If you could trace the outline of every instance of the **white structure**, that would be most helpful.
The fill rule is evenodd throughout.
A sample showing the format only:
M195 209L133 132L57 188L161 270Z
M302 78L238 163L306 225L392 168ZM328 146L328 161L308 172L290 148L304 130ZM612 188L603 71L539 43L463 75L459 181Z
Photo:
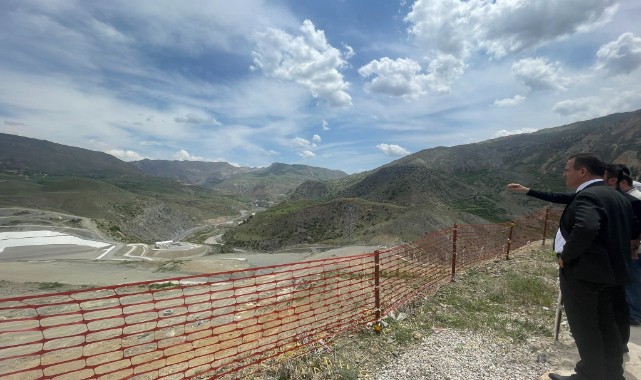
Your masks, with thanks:
M89 246L95 248L103 248L113 245L108 243L89 240L59 232L51 231L25 231L23 232L4 232L0 233L0 253L4 251L5 248L24 246L51 245L59 244L68 245L74 245Z
M165 241L155 242L155 243L154 247L157 249L165 249L170 248L173 244L174 246L174 241L172 240L168 240L170 241Z

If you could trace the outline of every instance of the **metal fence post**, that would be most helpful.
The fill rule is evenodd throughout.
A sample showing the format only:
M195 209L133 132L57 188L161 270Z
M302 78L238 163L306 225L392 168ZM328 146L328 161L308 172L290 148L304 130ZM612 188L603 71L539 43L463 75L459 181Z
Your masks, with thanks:
M549 207L546 207L545 212L544 225L543 230L543 234L542 245L545 245L546 240L547 230L549 215Z
M457 254L457 224L453 224L452 239L452 252L451 273L451 282L455 281L456 268Z
M507 241L506 252L506 257L505 255L506 260L510 260L509 255L511 247L512 238L513 234L513 231L515 224L514 222L511 222Z
M380 334L381 330L381 316L380 293L380 251L376 250L374 253L374 279L375 313L375 323L374 327L377 334Z

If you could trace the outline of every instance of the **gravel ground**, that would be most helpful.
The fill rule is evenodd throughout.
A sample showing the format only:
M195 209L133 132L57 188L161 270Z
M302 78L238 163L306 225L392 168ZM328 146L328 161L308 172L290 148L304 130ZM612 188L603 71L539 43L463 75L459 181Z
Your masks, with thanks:
M373 379L380 380L479 380L484 379L537 380L549 380L548 373L555 372L564 375L572 375L575 363L579 359L575 344L565 324L558 343L548 340L522 345L515 345L490 335L450 329L445 329L429 336L417 347L400 355L394 362L383 367ZM641 380L641 328L632 327L629 346L630 352L624 356L625 379L630 380Z
M411 379L434 380L506 379L538 379L550 364L546 362L546 357L544 353L537 354L524 345L517 346L503 340L486 335L450 329L444 329L429 336L417 347L401 355L398 360L384 367L377 376L376 380L404 380Z

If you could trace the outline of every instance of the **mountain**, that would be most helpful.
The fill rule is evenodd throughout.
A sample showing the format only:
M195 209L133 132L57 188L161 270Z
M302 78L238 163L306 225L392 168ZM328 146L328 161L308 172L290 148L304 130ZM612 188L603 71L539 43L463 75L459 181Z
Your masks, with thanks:
M48 141L35 139L14 135L0 133L0 170L17 170L32 174L42 174L64 176L74 176L94 178L103 178L124 175L139 175L143 173L131 165L105 153L53 143Z
M307 181L324 181L342 178L348 176L345 172L323 168L295 164L273 163L269 167L249 172L233 175L217 184L215 188L230 194L234 194L255 199L259 199L271 201L281 200L289 193L294 190L300 185Z
M170 178L186 184L193 184L215 189L225 194L241 196L248 199L254 200L277 201L306 181L311 180L318 180L322 181L344 177L348 175L341 171L303 165L275 163L266 168L258 168L236 167L224 162L170 161L144 159L146 160L132 162L133 165L148 175Z
M202 224L204 220L223 216L234 217L239 215L239 210L249 207L246 202L204 187L186 185L170 179L146 175L136 167L107 154L14 135L0 134L0 207L6 207L51 210L89 218L103 231L117 240L144 242L173 239L186 231Z
M335 242L358 241L386 244L397 239L413 241L421 237L424 233L449 226L455 223L482 223L503 221L544 206L543 202L521 195L507 192L505 188L508 182L519 182L538 189L564 191L563 168L569 156L581 152L594 152L606 161L626 164L637 176L641 171L641 109L543 130L532 133L502 137L478 143L449 147L438 147L424 150L407 156L371 171L328 182L310 181L304 183L291 193L288 201L257 215L225 236L228 241L238 245L256 246L268 242L270 247L307 242ZM353 228L349 232L344 228L347 218ZM273 225L281 226L277 232L273 231ZM333 235L326 231L336 231Z
M255 168L237 167L225 162L178 161L158 160L143 159L145 160L129 162L129 163L148 175L154 176L170 178L186 184L199 185L210 187L232 176L239 174L259 170Z
M175 238L185 231L207 223L207 220L223 217L236 217L251 207L249 202L257 199L270 200L281 198L306 180L321 180L345 177L345 172L301 165L273 164L267 168L242 168L223 162L209 162L146 160L127 163L107 154L41 140L0 133L0 207L21 207L57 211L90 218L104 231L116 239L150 242Z
M25 207L61 211L88 217L116 238L131 241L165 240L216 217L240 215L239 210L248 209L248 199L283 200L276 205L249 217L241 225L226 232L223 238L231 245L270 250L293 244L310 243L344 243L394 244L404 241L415 241L428 232L450 226L455 223L483 223L505 221L546 205L540 201L505 191L506 183L517 182L544 190L564 191L562 172L566 160L571 154L590 151L599 154L605 161L627 164L637 179L641 168L641 110L541 130L534 133L508 136L472 144L427 149L402 158L370 171L347 176L343 172L307 166L276 163L267 168L237 168L225 163L204 163L144 160L130 165L106 154L18 136L0 134L0 207Z

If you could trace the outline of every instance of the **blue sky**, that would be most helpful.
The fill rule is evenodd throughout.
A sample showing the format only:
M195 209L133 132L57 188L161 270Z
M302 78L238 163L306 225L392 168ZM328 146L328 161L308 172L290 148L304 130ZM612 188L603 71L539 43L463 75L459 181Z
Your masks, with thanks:
M135 1L7 0L0 2L0 49L4 52L0 64L0 131L109 153L126 161L144 159L223 161L242 166L267 166L273 162L296 163L342 170L352 173L373 169L408 154L432 147L465 144L641 108L641 3L637 0L494 0L431 0L427 1L359 0L281 0L195 1L139 0Z

